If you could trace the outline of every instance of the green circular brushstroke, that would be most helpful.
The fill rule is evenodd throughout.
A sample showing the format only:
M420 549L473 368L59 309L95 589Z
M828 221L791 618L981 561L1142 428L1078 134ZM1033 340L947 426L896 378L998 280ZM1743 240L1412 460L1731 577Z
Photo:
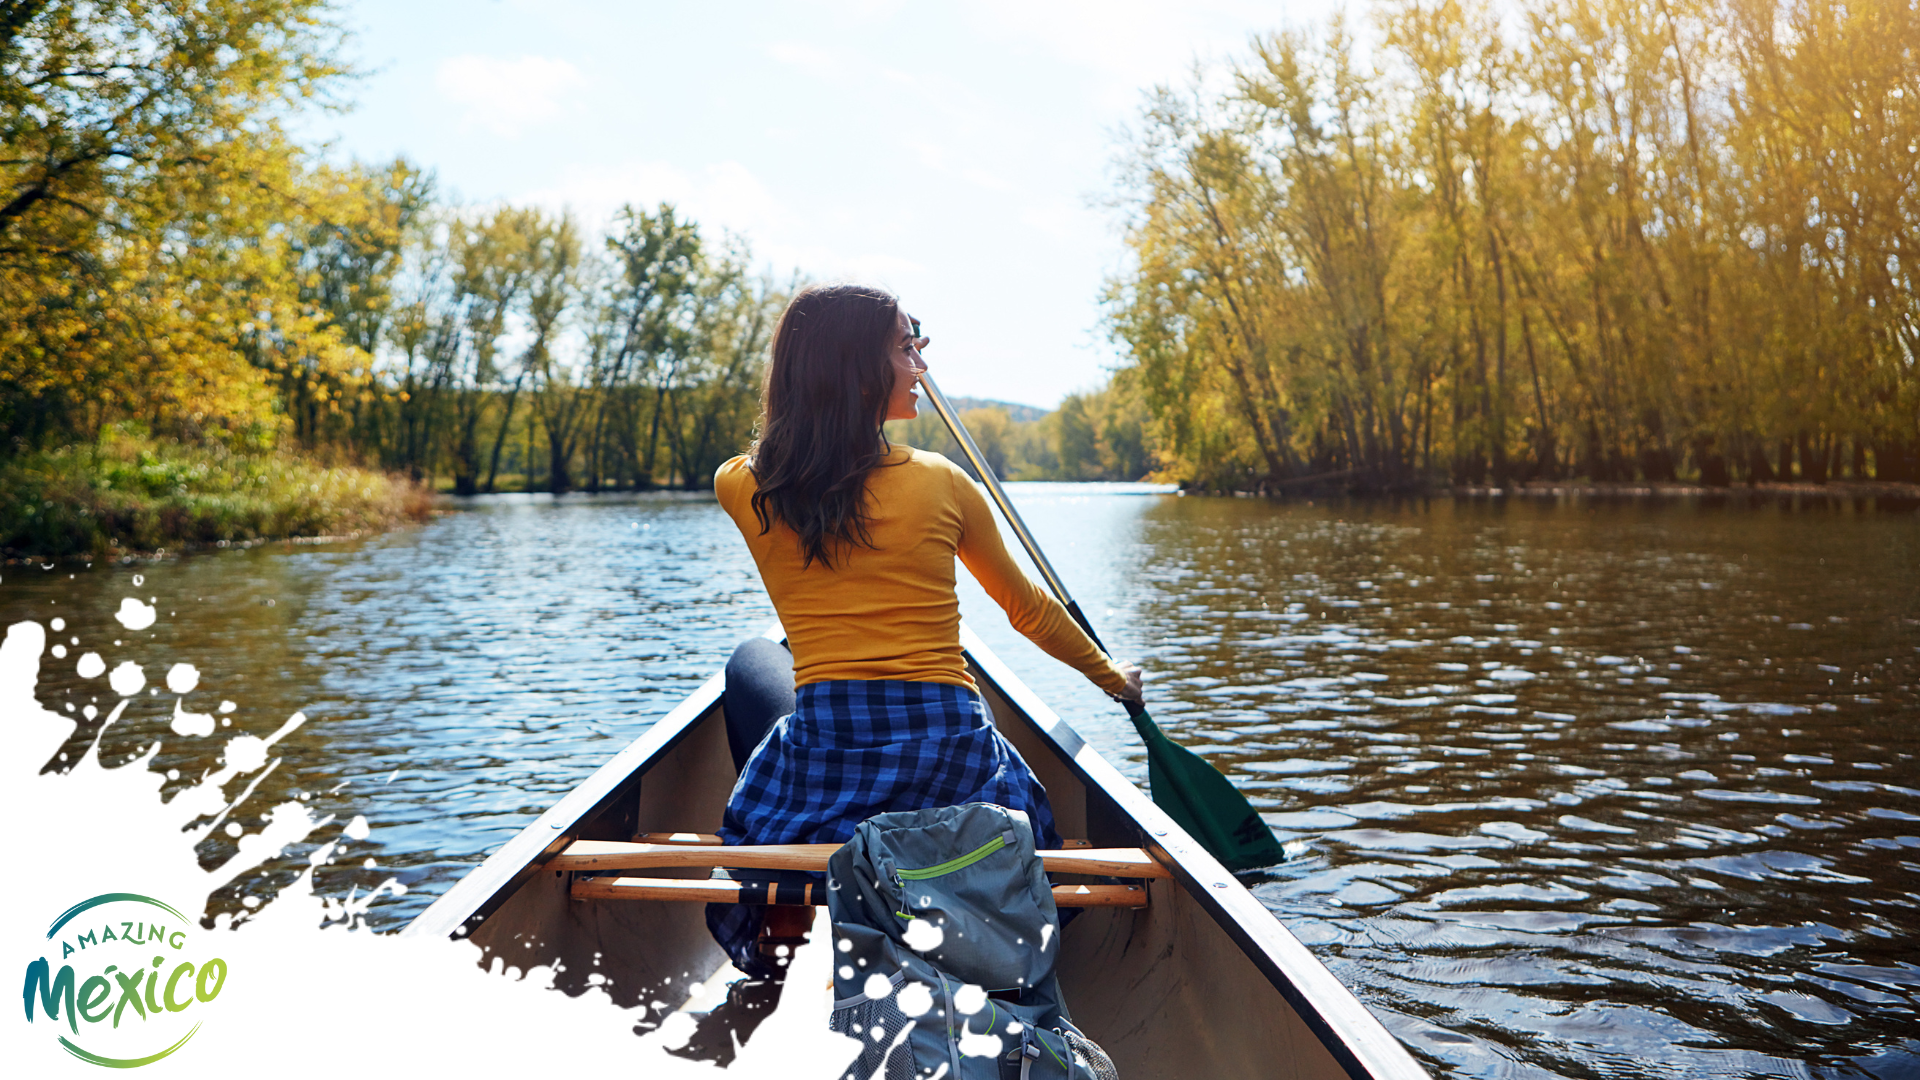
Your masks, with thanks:
M110 903L126 901L145 903L169 912L184 923L190 922L185 915L164 902L141 894L127 893L109 893L99 895L75 905L62 914L51 926L46 936L49 940L66 924L80 914L94 907Z
M113 1068L136 1068L165 1058L186 1043L198 1030L201 1025L197 1022L192 1029L173 1045L153 1055L136 1059L117 1059L94 1054L79 1047L64 1037L58 1037L60 1043L69 1053L79 1059L95 1065Z

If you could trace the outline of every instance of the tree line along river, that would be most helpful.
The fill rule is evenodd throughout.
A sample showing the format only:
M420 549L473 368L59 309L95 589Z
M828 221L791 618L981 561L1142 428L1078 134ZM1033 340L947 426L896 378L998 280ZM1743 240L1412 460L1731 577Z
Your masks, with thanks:
M1815 499L1276 501L1186 498L1126 485L1013 484L1031 527L1107 641L1149 668L1149 701L1171 735L1219 764L1289 843L1290 862L1248 879L1255 894L1439 1074L1454 1076L1910 1075L1920 1064L1920 729L1920 517L1911 506ZM707 497L661 496L479 499L424 526L364 541L209 553L143 564L7 566L0 576L0 615L63 623L42 663L39 699L77 719L69 760L98 735L108 765L162 742L154 768L191 779L216 760L221 739L176 736L162 673L184 661L201 673L183 706L205 714L232 700L228 732L270 733L297 710L310 719L274 749L286 759L252 797L262 806L296 797L343 823L364 814L373 828L316 876L323 895L398 877L407 890L375 904L374 924L395 929L716 670L733 644L773 616L734 527ZM962 581L963 612L975 631L1125 773L1145 785L1145 762L1128 722L1098 691L1018 638L971 581ZM150 688L101 734L113 691L76 670L83 651L143 665ZM308 844L213 897L208 911L245 912L305 869ZM136 633L112 618L126 596L155 604L157 622ZM220 832L202 846L210 865L236 842Z

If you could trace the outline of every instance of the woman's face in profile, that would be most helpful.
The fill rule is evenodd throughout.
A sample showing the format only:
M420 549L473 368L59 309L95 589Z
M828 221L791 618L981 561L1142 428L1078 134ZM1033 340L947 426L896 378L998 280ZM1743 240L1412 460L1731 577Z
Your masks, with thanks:
M931 340L917 335L918 324L902 309L898 314L896 332L889 353L894 372L894 381L884 420L906 420L915 418L918 414L917 375L927 369L920 352Z

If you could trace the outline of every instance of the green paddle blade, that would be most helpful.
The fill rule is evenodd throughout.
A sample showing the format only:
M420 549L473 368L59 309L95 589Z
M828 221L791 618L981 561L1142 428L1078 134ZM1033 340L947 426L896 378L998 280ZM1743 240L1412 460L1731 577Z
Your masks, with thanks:
M1247 800L1218 769L1193 752L1169 740L1144 708L1129 713L1148 751L1150 791L1152 801L1231 871L1276 865L1287 858L1281 844Z

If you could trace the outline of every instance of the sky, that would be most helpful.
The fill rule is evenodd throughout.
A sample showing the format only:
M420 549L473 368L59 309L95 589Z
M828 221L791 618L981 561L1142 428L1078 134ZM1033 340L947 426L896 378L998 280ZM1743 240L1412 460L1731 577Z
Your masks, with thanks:
M436 173L442 192L472 206L506 202L572 209L591 230L605 230L619 206L672 202L713 237L731 230L780 278L874 281L895 291L933 340L925 356L946 391L1053 408L1065 394L1097 386L1120 357L1101 325L1103 284L1126 265L1118 161L1151 86L1185 84L1195 66L1245 57L1253 35L1325 24L1335 0L1274 4L1213 0L1153 4L1122 0L973 0L963 3L650 3L579 0L362 0L345 4L349 60L362 74L342 90L352 110L310 119L310 135L331 142L333 155L377 162L400 154Z

